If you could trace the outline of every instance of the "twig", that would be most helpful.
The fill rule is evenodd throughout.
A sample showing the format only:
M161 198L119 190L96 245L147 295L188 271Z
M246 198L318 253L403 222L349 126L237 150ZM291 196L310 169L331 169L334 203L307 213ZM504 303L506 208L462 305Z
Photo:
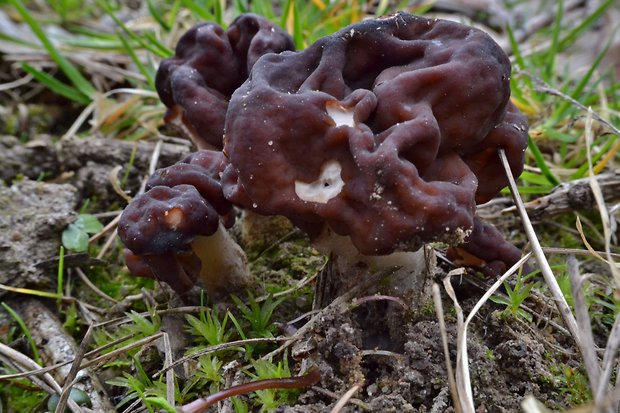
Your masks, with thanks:
M102 298L113 303L118 304L118 301L106 294L102 291L95 285L94 285L80 267L75 267L75 270L81 280L96 294Z
M103 237L103 235L110 231L112 229L117 225L121 215L122 211L114 211L113 214L113 218L109 223L104 226L102 230L90 237L88 241L91 243Z
M19 373L12 374L0 375L0 380L3 380L15 378L26 377L34 375L38 375L52 371L56 369L73 363L76 359L72 359L67 361L59 363L49 366ZM87 358L102 351L106 349L114 346L135 336L135 334L130 334L130 335L114 340L110 342L105 345L100 347L85 354L85 358Z
M86 368L102 364L111 359L115 359L120 355L134 348L143 346L151 343L159 339L165 333L159 332L148 337L138 340L123 347L110 352L100 356L92 360L82 363L81 368Z
M592 117L609 128L613 134L620 137L620 130L616 127L610 122L579 102L573 98L565 94L558 90L553 88L537 77L527 72L523 71L518 71L518 73L523 74L531 78L537 85L535 90L559 97L569 102L573 105L582 110L591 114Z
M335 299L328 305L313 315L310 320L296 331L294 335L287 339L287 341L277 349L262 357L262 359L268 360L272 358L283 351L306 334L321 318L323 314L334 309L342 306L353 298L373 285L375 285L383 279L394 273L397 269L392 268L374 273L369 277L363 283L356 286Z
M175 403L174 370L170 369L166 371L166 398L169 404L174 407ZM172 364L172 351L171 347L170 340L168 333L163 333L163 339L165 359L164 365L166 368Z
M117 229L115 228L110 235L106 241L97 255L96 259L102 259L105 254L115 240L116 238L117 233Z
M406 310L409 308L401 298L393 296L378 294L367 296L359 298L354 298L352 301L352 306L356 307L367 302L376 301L381 301L383 300L392 302L397 304L401 307Z
M261 296L255 299L256 302L262 302L266 300L270 297L275 298L288 295L294 292L299 290L316 279L318 275L318 272L312 275L307 276L300 280L292 287L282 291L273 294L269 294Z
M511 193L524 227L525 232L542 273L544 279L552 295L559 312L580 349L582 347L581 339L578 332L578 327L575 319L546 258L524 206L510 168L507 158L503 149L499 149L498 152L507 176Z
M290 339L282 336L277 338L256 338L233 341L208 347L199 351L193 353L168 364L162 369L152 375L154 379L171 370L178 365L179 365L203 355L212 353L231 348L240 347L245 345L271 343L285 341Z
M196 400L176 410L180 413L198 413L220 401L233 396L245 394L259 390L284 388L289 389L299 389L312 386L320 380L320 373L318 367L314 366L305 375L293 377L268 379L249 382L228 388L204 398Z
M597 206L595 196L591 186L591 180L595 179L605 201L610 202L620 198L620 172L616 171L606 173L597 175L595 178L588 177L561 184L553 189L549 194L535 199L524 204L531 218L536 221L540 221L544 216L554 215L577 210L590 210ZM506 209L502 212L507 212L515 209L514 206Z
M334 406L331 411L330 413L340 413L340 412L350 400L355 393L359 390L361 386L359 385L354 385L342 396Z
M593 138L592 133L592 117L594 116L594 112L588 107L587 113L585 134L586 140L586 150L588 162L588 166L590 177L590 185L599 210L604 233L605 249L611 273L616 282L616 287L620 288L620 272L611 258L611 232L610 217L606 207L604 198L597 180L593 171L592 157L590 148L591 148ZM619 130L615 129L616 133Z
M586 249L586 250L571 248L563 248L547 247L543 247L543 251L550 254L555 254L572 255L579 256L592 257L592 251ZM616 259L620 259L620 254L615 253L611 253L611 257ZM599 251L594 250L595 253L599 255L605 253Z
M503 283L506 279L516 272L518 268L526 262L532 253L529 253L524 256L504 273L485 293L471 310L466 320L463 322L463 312L457 299L451 284L449 276L443 279L444 287L454 304L457 314L457 349L456 372L455 376L459 402L464 413L475 413L475 409L469 373L467 345L467 328L469 324L478 311L489 298Z
M66 377L62 391L56 408L55 413L61 413L65 411L65 407L69 398L73 380L75 379L80 369L79 367L84 356L86 347L90 342L92 336L93 328L91 324L85 334L79 346L75 352L72 365L69 372Z
M434 305L439 325L444 355L444 360L446 367L450 392L454 408L457 413L462 413L462 409L458 397L458 392L451 361L448 343L447 329L445 323L445 318L438 284L433 283L432 288L432 293Z
M598 360L595 349L594 339L592 335L592 329L588 312L588 308L583 291L583 282L587 279L579 274L578 263L575 257L569 256L567 260L567 269L573 298L576 320L581 332L581 337L584 347L582 350L582 355L589 380L591 388L594 390L599 388L601 370L598 365Z
M40 369L40 366L33 360L19 352L0 342L0 354L9 358L22 367L28 369ZM63 393L60 386L49 373L44 373L42 376L46 384L50 386L53 391L59 394ZM67 404L73 413L83 413L82 409L72 400L69 400Z
M339 400L341 396L331 391L314 385L311 389L316 392L322 394L335 400ZM370 411L371 409L370 405L360 400L355 398L350 398L348 402L366 411Z

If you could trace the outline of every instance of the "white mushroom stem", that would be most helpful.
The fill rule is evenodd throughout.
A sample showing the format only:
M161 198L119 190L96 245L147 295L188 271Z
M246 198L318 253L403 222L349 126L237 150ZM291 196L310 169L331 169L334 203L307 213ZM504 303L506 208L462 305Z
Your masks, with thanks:
M215 292L224 290L231 291L247 285L250 278L250 274L247 263L247 258L244 252L220 222L217 232L210 236L200 236L195 238L191 243L191 247L195 254L200 258L202 265L200 274L206 289L210 291Z
M377 271L394 270L387 281L368 293L378 293L387 294L404 298L409 302L415 302L424 292L427 287L427 274L432 273L435 265L435 254L426 254L426 249L423 247L415 251L398 251L388 255L380 255L372 256L360 254L351 241L349 237L336 234L327 227L320 236L313 241L314 247L324 254L331 257L329 274L325 275L330 279L321 281L329 285L324 286L328 296L318 297L317 305L325 304L346 291L362 282L364 278Z

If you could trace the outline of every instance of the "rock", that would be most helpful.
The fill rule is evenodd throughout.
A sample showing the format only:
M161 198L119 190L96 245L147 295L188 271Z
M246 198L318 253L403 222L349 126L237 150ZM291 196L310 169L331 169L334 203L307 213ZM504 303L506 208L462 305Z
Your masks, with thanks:
M61 240L61 234L64 228L75 219L75 212L78 196L74 187L70 185L62 185L26 180L7 187L0 181L0 283L14 287L26 287L41 288L49 285L55 275L40 269L36 264L58 257ZM5 292L0 291L0 297Z

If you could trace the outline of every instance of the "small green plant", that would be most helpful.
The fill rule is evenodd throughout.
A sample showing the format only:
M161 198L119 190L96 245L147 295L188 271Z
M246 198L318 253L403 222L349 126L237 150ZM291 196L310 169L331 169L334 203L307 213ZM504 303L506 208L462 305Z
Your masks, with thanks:
M149 413L154 413L158 411L157 408L162 408L171 413L177 412L166 400L166 384L160 380L155 381L151 379L142 366L138 359L134 358L133 363L136 370L134 374L124 373L122 377L118 377L107 382L108 384L120 387L127 388L127 393L116 407L119 408L128 404L139 398ZM174 398L177 399L178 393L177 391ZM177 390L175 385L175 391Z
M32 352L32 356L35 362L36 362L40 365L42 365L41 359L35 342L28 328L23 320L18 313L5 303L3 302L0 303L5 310L14 320L20 328L24 335L30 347Z
M202 344L203 343L212 346L228 342L230 337L232 334L232 330L227 327L229 316L228 312L225 314L222 320L219 319L216 309L205 308L200 313L198 318L191 315L186 315L186 319L189 325L188 331Z
M65 248L77 252L82 252L88 250L89 239L89 235L95 234L99 232L103 229L103 226L96 217L90 214L80 214L77 219L64 230L62 234L62 243Z
M116 345L108 347L104 352L109 352L128 344L128 341L134 341L155 335L161 330L161 317L153 310L148 318L143 315L132 310L126 314L130 322L123 324L112 332L102 329L97 329L93 334L93 342L95 347L102 347L113 341L119 341ZM105 364L108 367L121 367L125 368L131 364L127 357L117 357ZM127 355L131 357L139 352L139 348L128 350Z
M182 391L183 396L186 400L189 395L193 394L193 389L200 389L201 394L208 391L209 394L215 393L219 391L225 380L221 372L223 361L213 354L199 355L198 362L198 367L194 372L191 377L185 385Z
M504 287L506 291L507 297L500 295L494 295L489 299L498 304L505 305L506 307L503 312L503 316L511 316L523 319L528 322L532 322L532 315L522 308L521 307L523 303L529 296L533 288L539 288L539 282L528 282L528 280L534 273L524 277L521 273L519 273L513 287L508 282L504 282Z
M260 390L255 392L256 401L261 406L259 411L264 413L275 412L280 406L292 403L298 394L298 390L272 389ZM291 377L291 373L288 364L288 358L285 356L282 361L275 363L271 361L260 359L251 363L256 373L247 373L255 380L261 380L266 379Z
M4 382L0 386L0 400L3 406L10 406L12 410L6 410L12 412L31 412L38 411L44 404L44 399L48 396L47 392L41 391L36 387L27 379L12 379ZM10 374L19 373L17 371L0 366L0 374Z
M242 317L249 323L250 330L247 336L248 338L273 337L276 327L271 323L271 319L276 308L282 303L283 299L274 299L269 295L261 305L255 298L251 292L248 292L248 304L244 303L241 299L233 295L232 298L238 308L241 312Z
M569 405L574 406L586 403L587 401L591 400L592 396L586 375L578 369L565 365L557 366L557 370L552 372L560 383L560 387L561 391L565 396Z

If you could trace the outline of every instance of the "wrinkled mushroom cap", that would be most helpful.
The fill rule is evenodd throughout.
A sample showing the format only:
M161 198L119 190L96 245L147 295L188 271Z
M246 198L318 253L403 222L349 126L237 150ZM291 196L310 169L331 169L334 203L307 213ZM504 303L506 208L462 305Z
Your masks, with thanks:
M186 249L187 244L195 237L199 235L211 235L216 231L220 217L215 210L200 194L193 185L178 185L173 188L162 186L157 186L133 200L123 212L118 227L119 236L124 244L135 254L157 254Z
M162 101L167 107L166 121L178 127L200 148L221 148L224 121L230 96L246 79L251 68L257 59L267 53L295 49L291 37L265 18L251 14L246 14L235 19L227 30L212 22L199 23L183 35L177 45L174 56L163 61L158 70L156 78L156 87Z
M476 202L486 201L507 183L498 170L500 163L494 152L500 147L506 148L515 176L521 172L527 135L527 121L509 102L510 63L505 54L489 36L479 30L453 22L433 20L401 13L380 19L364 21L319 40L304 51L265 55L256 62L248 79L232 96L226 118L224 150L230 161L223 175L224 196L233 203L265 215L284 215L314 237L327 226L340 235L348 235L361 253L371 255L416 249L422 242L439 240L454 244L462 242L473 227Z

